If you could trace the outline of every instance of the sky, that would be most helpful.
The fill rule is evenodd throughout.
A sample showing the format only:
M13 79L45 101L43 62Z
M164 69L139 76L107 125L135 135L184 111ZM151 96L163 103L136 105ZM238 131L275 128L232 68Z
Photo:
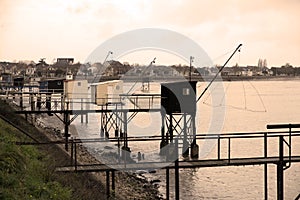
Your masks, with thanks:
M267 59L268 67L275 66L281 66L288 62L294 66L300 66L300 0L294 0L172 0L134 0L128 1L114 0L0 0L0 61L32 60L36 62L41 58L46 58L46 63L52 63L56 58L67 57L75 58L75 62L84 62L90 53L101 44L112 37L124 32L142 28L156 28L172 30L189 37L203 48L215 64L223 64L240 42L243 44L241 52L235 55L229 64L250 65L257 65L259 59ZM157 57L157 64L174 64L185 61L171 54L159 52L140 51L117 59L122 62L127 61L131 63L150 63L154 56ZM111 59L115 59L113 54Z

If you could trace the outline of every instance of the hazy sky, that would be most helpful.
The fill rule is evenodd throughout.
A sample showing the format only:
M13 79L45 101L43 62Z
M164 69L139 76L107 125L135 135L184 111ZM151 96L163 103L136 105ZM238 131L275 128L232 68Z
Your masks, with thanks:
M215 64L222 64L229 55L221 56L232 50L240 43L244 44L241 53L233 58L232 63L238 62L242 65L256 65L259 58L267 59L268 66L280 66L288 62L294 66L300 66L300 0L187 0L133 0L129 1L115 0L16 0L0 0L0 61L27 60L33 60L37 62L39 58L46 58L46 62L51 63L56 57L74 57L76 61L83 62L92 51L104 41L117 34L139 28L163 28L176 31L187 36L199 44L213 60ZM127 60L131 62L149 63L155 54L146 52L120 59L123 61ZM161 60L158 52L157 63L170 64L177 60L161 54Z

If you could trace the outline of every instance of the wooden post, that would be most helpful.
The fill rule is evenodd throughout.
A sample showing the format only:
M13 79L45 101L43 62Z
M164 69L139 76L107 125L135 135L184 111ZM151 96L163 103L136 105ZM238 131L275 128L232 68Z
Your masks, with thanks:
M166 171L166 200L169 200L170 198L169 183L170 179L169 181L169 169L167 166Z
M279 137L279 162L277 164L277 199L279 200L283 200L284 198L284 171L283 166L284 168L283 153L283 145L284 139L282 135L280 136Z
M38 111L42 110L41 109L42 104L41 100L42 102L41 98L41 94L38 94L37 97L37 102L36 106Z
M168 143L168 139L165 134L165 123L166 115L164 111L161 111L161 135L160 150L160 155L166 155L166 150L165 146L166 147Z
M110 180L109 174L109 170L106 170L106 195L108 200L110 197L110 181L109 178Z
M86 124L88 124L88 111L85 116L86 116Z
M33 94L30 94L30 100L31 110L34 111L35 109L35 103Z
M231 140L229 136L228 141L228 161L230 164L231 154L230 156L231 146Z
M34 96L35 98L34 94L30 94L30 98L29 96L30 100L31 108L31 111L35 111L35 103ZM35 122L35 114L31 114L32 120L32 124L36 123Z
M127 127L127 122L128 124L127 117L127 112L124 112L123 114L124 120L123 118L124 122L123 121L124 125L124 146L127 147L128 147L128 142Z
M182 154L184 157L188 157L189 155L189 146L187 138L187 122L186 117L187 113L184 113L183 116L184 121L182 122L184 123L183 130L184 135L183 139L183 143Z
M112 175L112 195L115 196L115 170L113 170L111 171Z
M179 166L178 159L179 155L178 144L178 138L176 138L175 145L176 158L175 163L175 199L178 200L179 200L180 195L179 192Z
M70 116L68 112L66 110L64 113L64 123L65 127L64 130L65 134L64 132L65 140L65 150L68 151L68 137L70 136L69 133L69 125L70 121L69 118Z
M124 163L128 162L127 161L127 159L130 160L130 152L131 152L129 147L128 145L128 141L127 126L128 121L127 116L127 112L129 111L124 111L123 113L123 117L124 133L124 146L122 148L123 152L122 150L122 158L124 159Z
M170 121L169 128L170 142L171 143L173 139L173 125L172 120L173 122L173 116L171 112L170 115Z
M118 137L118 164L120 164L121 153L120 150L120 137Z
M23 94L21 92L20 101L20 107L22 111L23 109Z
M74 146L74 151L75 157L74 155L75 159L75 172L77 172L77 146L75 141Z
M64 110L64 97L62 93L61 96L61 110Z
M191 114L192 120L191 118L192 122L193 136L193 141L191 145L191 158L198 159L199 155L199 146L197 145L196 138L196 128L195 113L193 113Z
M83 110L83 99L81 97L81 112ZM83 114L81 113L81 123L83 123Z
M74 153L74 141L72 137L71 139L71 167L73 165Z
M264 166L264 192L265 200L269 199L268 198L268 167L267 165L269 164L265 163ZM264 133L264 157L267 158L267 133Z
M86 110L89 110L90 106L90 104L88 103L91 103L86 101ZM88 113L87 111L85 117L86 115L86 124L88 124Z
M220 160L221 156L221 152L220 154L221 149L221 145L220 141L221 143L220 139L220 135L218 135L218 148L217 149L218 153L217 151L218 156L218 160Z
M100 117L101 121L100 119L100 137L103 138L104 136L104 132L105 120L104 119L106 114L105 114L102 112L101 111ZM101 107L101 110L103 110L103 104Z

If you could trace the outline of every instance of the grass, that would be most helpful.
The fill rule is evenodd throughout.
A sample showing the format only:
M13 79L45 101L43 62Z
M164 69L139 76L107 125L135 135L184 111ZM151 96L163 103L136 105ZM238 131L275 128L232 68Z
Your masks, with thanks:
M0 115L9 120L14 126L6 122L0 118L0 199L50 199L65 200L70 199L74 200L89 199L105 199L105 188L102 183L96 180L91 174L58 173L54 172L55 166L69 164L69 155L56 145L45 145L34 146L24 145L20 146L15 144L16 141L21 142L33 142L33 140L14 127L16 126L25 131L40 142L45 142L49 140L46 136L33 126L27 122L24 118L14 113L14 110L4 101L0 99Z
M33 146L18 146L13 143L23 139L16 129L2 120L0 120L0 199L67 199L71 199L72 190L68 187L64 187L57 181L53 180L52 176L53 172L49 169L48 165L50 161L48 157L40 152Z
M50 140L46 135L43 130L38 129L29 123L21 116L16 114L9 104L0 99L0 199L70 199L74 200L91 199L103 200L106 199L105 188L105 174L101 173L59 173L55 172L55 166L65 166L70 164L70 156L65 152L61 146L55 145L16 145L15 142L33 142L32 137L40 142L46 142ZM110 199L157 199L157 190L153 187L144 187L145 182L138 180L130 175L121 172L116 174L116 188L115 192L116 196ZM9 122L2 120L1 116L5 117ZM22 132L17 129L25 130L26 134Z

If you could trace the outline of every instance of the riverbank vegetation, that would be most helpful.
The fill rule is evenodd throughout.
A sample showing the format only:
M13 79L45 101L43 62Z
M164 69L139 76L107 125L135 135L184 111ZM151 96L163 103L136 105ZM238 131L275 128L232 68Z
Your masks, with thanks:
M17 145L16 142L33 142L32 138L41 142L46 142L47 138L38 129L26 122L24 118L15 114L8 104L1 100L0 101L0 183L0 199L64 199L105 199L104 187L101 182L97 181L89 174L59 174L55 173L55 166L65 164L69 160L66 153L61 150L57 145L41 145L37 146L33 145Z
M60 173L55 171L55 166L66 166L70 164L70 155L64 149L62 145L19 145L20 143L29 142L41 142L46 143L52 140L53 133L49 132L50 129L42 128L31 124L23 117L14 113L17 108L12 104L0 99L0 199L69 199L75 200L88 199L94 199L101 200L107 198L106 193L105 178L105 173ZM116 190L112 192L116 195L109 198L112 199L161 199L156 186L147 180L139 178L134 174L122 172L116 172ZM79 156L78 162L93 162L93 157L85 151L81 146L77 152Z
M0 195L0 199L71 199L72 190L68 187L63 187L60 183L56 181L52 175L53 171L49 168L51 161L49 157L41 153L33 146L18 146L13 143L24 139L19 135L18 130L9 125L4 121L0 118L0 182L1 188Z

